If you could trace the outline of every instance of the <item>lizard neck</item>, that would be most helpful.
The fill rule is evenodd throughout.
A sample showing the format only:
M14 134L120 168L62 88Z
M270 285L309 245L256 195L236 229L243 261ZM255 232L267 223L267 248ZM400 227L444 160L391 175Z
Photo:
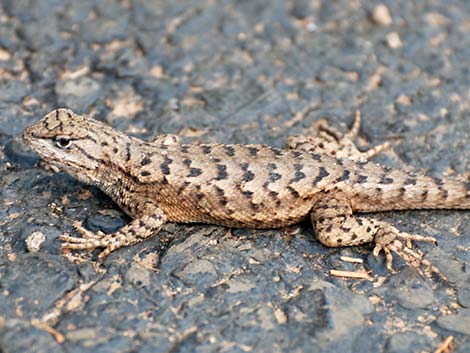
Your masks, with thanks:
M100 164L95 185L108 195L115 202L131 217L137 217L141 212L141 205L136 200L140 198L136 196L139 192L139 182L135 176L135 171L140 166L136 166L137 160L139 160L141 164L145 148L144 149L145 142L141 140L121 134L120 136L114 136L114 140L118 142L114 145L105 146L103 153L104 158ZM153 156L154 159L159 156Z
M96 148L99 149L99 155L97 167L90 171L82 181L94 185L101 189L107 194L114 199L119 196L115 191L117 185L129 178L131 158L134 153L139 140L116 131L111 134L104 134L97 144ZM80 172L77 178L80 179Z

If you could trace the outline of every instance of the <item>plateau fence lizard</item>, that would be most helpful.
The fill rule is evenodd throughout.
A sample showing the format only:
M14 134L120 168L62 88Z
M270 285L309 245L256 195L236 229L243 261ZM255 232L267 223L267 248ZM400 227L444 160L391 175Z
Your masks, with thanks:
M416 262L421 256L410 247L411 240L435 242L433 238L401 232L388 223L361 216L365 212L411 209L470 209L470 181L446 177L438 178L381 166L368 160L387 147L387 143L361 153L352 142L359 131L360 115L358 110L352 130L344 136L324 124L313 136L297 136L290 138L286 150L260 145L217 144L181 144L176 135L161 135L150 141L144 141L127 135L103 123L67 109L57 109L23 131L23 139L41 158L85 183L97 186L113 199L134 220L113 234L94 233L75 223L76 228L82 237L62 235L63 247L74 249L104 248L98 258L103 258L116 249L137 243L157 234L165 222L208 223L231 227L270 228L289 226L309 217L314 226L319 241L332 247L356 245L371 242L375 242L374 255L385 252L388 268L392 263L391 251L396 253L409 262Z

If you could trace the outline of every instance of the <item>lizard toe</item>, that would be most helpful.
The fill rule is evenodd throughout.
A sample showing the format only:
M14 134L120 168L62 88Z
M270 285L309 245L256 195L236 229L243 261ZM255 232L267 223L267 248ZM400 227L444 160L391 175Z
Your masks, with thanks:
M70 236L66 235L61 235L57 238L60 240L66 243L75 244L79 243L83 243L87 242L87 239L83 238Z
M95 233L90 231L83 227L82 222L77 220L75 220L73 224L75 229L86 239L92 239L99 240L106 236L106 234L100 231L99 231Z
M406 244L411 244L412 241L420 241L433 243L435 245L437 244L437 240L435 238L427 236L423 236L418 234L411 234L403 232L398 232L396 236L398 238L406 241L408 243ZM412 247L410 246L409 246L407 247Z
M88 249L94 249L102 246L99 242L91 241L88 240L84 242L81 242L67 241L62 244L62 249L81 249L79 250Z
M387 259L387 268L393 271L392 262L393 260L392 253L394 253L404 260L409 265L414 268L419 270L419 268L423 261L423 254L421 251L412 248L412 241L422 241L436 243L435 238L401 232L391 226L387 227L380 227L376 234L375 239L376 244L373 253L376 257L383 251Z

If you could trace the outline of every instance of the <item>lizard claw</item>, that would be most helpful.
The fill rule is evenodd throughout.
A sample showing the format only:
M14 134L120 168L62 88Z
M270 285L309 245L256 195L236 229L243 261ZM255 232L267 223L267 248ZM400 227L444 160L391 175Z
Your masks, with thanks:
M392 252L399 256L408 264L417 270L422 263L424 254L418 250L412 249L412 241L423 241L438 244L435 238L401 232L392 227L389 229L380 228L375 237L375 242L376 244L372 254L376 257L379 256L380 252L383 251L386 258L387 267L390 271L395 272L392 265L393 261Z
M101 238L97 235L90 232L94 237L83 238L64 235L59 236L59 240L63 241L62 249L87 250L91 250L102 247L106 248L98 254L98 260L102 260L108 255L116 248L113 244L112 237L108 235L101 234L105 236Z
M75 229L86 239L91 239L100 240L102 239L107 235L100 231L98 231L95 233L92 232L83 227L82 222L77 220L75 220L73 224Z
M98 247L106 247L109 242L107 239L107 235L100 231L94 233L86 229L82 226L82 222L76 220L73 224L75 228L83 237L78 237L66 235L61 235L57 238L65 243L62 244L62 249L94 249Z
M358 137L361 119L361 114L359 110L356 111L354 122L349 132L343 134L333 127L329 125L327 121L323 119L314 124L312 136L293 136L289 138L287 148L301 150L318 153L324 153L339 158L347 158L365 162L379 154L383 151L391 148L391 144L387 142L369 149L363 152L358 149L354 141Z
M76 237L66 235L62 235L57 238L65 243L62 244L62 249L94 249L94 248L106 246L102 240L94 239L88 239Z
M121 246L121 244L126 242L126 236L120 233L106 234L100 231L95 233L84 228L80 221L74 221L74 227L83 237L78 237L66 235L60 235L59 240L63 241L62 249L87 250L92 250L98 248L104 248L98 256L98 260L102 260L113 251Z

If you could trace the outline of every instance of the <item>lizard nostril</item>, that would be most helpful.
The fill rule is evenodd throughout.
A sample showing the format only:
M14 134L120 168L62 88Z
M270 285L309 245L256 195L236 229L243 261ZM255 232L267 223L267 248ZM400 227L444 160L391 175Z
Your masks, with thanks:
M37 138L38 136L33 129L29 128L26 128L23 133L23 136L26 137L30 137Z

